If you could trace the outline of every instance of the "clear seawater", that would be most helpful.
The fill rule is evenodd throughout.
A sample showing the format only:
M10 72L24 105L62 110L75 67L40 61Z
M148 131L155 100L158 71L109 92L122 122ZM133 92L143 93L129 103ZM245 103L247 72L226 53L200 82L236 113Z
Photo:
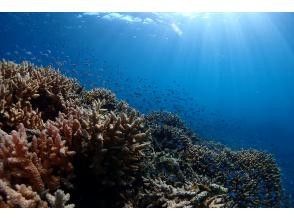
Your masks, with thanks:
M17 62L28 60L37 65L50 65L61 70L66 75L77 78L85 88L104 87L112 90L121 99L125 100L144 114L157 110L171 111L180 115L184 121L202 137L224 143L235 149L246 148L256 148L273 154L282 170L284 188L288 196L294 195L294 145L294 13L125 13L0 13L0 58Z

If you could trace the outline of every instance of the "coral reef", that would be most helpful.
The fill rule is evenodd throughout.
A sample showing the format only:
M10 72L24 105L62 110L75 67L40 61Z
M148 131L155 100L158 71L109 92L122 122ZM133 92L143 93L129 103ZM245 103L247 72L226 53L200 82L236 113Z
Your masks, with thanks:
M17 64L12 62L2 61L0 65L0 207L165 207L279 207L282 195L279 169L270 154L250 149L234 151L220 144L202 140L190 130L178 116L167 112L155 112L144 116L124 102L118 100L110 90L100 88L86 91L74 80L66 77L50 67L37 67L27 62Z
M215 151L203 146L196 145L187 149L184 154L184 156L189 162L194 171L199 174L207 176L214 179L214 182L221 184L228 188L231 197L239 207L277 207L280 205L281 193L280 172L272 156L266 153L254 150L245 150L235 151L225 148L221 150Z
M151 125L152 143L156 152L154 159L148 166L148 174L154 176L154 174L163 178L169 183L178 184L186 181L191 182L195 182L206 185L217 184L228 189L227 195L230 197L230 206L237 207L280 207L282 192L280 178L280 172L272 155L259 151L250 149L244 150L234 151L218 143L205 141L195 137L179 120L175 115L174 117L168 116L172 113L156 112L146 117L147 124ZM162 120L159 124L153 119L160 115ZM175 120L174 127L172 121Z

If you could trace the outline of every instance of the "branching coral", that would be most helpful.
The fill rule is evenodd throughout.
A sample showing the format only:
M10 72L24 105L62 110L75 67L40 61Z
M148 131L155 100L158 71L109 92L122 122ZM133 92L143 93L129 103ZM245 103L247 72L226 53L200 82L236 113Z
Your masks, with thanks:
M87 168L91 170L93 179L99 180L97 186L101 185L101 189L113 185L113 189L131 187L139 172L141 161L144 155L143 150L149 146L149 135L142 119L135 110L123 105L116 100L115 95L108 90L98 89L88 92L82 92L76 82L60 75L57 71L50 68L39 68L25 62L19 65L14 63L4 61L0 65L2 82L1 87L1 119L1 128L8 133L19 125L18 131L12 131L11 135L4 133L1 139L1 159L3 166L2 176L9 181L17 183L24 183L31 185L33 189L40 193L48 189L52 191L62 186L73 185L68 178L72 177L73 163L85 163ZM76 151L80 152L76 159L73 157ZM24 154L13 154L16 149ZM80 103L86 103L82 106L76 106ZM76 172L79 178L79 167ZM85 94L79 98L79 93Z
M60 176L67 175L72 171L72 165L69 159L76 152L69 151L67 146L65 146L65 141L62 141L58 129L49 123L48 122L47 128L42 131L39 137L34 136L31 143L28 141L24 125L20 123L18 131L12 131L11 135L5 135L1 137L0 146L0 162L2 165L2 170L0 170L0 177L8 180L12 182L23 182L31 185L34 190L41 193L47 188L51 190L57 189L60 185Z
M24 126L20 124L18 131L12 131L12 135L5 135L1 137L0 146L0 159L1 167L0 174L1 178L6 179L11 182L22 182L22 180L32 186L34 190L41 192L45 189L44 183L41 176L41 168L39 160L36 153L29 151L29 146L26 133Z
M216 184L209 186L208 184L207 186L195 183L188 182L183 184L181 187L176 187L161 180L162 179L157 179L143 178L144 185L144 189L139 193L137 206L142 207L167 207L171 208L190 207L215 207L213 208L222 207L229 207L232 203L228 201L226 194L228 190L220 186L216 186Z
M224 185L228 188L233 199L238 206L243 207L275 207L280 205L281 195L280 173L275 162L270 154L254 150L231 151L230 149L226 148L216 151L204 146L197 145L187 149L184 156L189 162L193 168L194 172L214 178L216 182L222 183Z
M88 105L92 105L94 101L96 101L100 100L103 102L103 106L102 107L107 109L110 110L115 110L116 106L118 103L118 102L114 93L113 93L109 90L101 88L97 88L83 93L83 102Z
M75 151L70 150L68 145L66 145L66 141L62 140L61 138L59 129L54 126L51 123L47 122L46 129L42 131L39 138L34 137L32 141L32 149L37 155L40 161L41 161L42 171L41 173L44 180L50 190L56 189L60 186L61 182L60 178L66 176L70 175L73 170L73 166L71 162L72 157L75 153Z
M48 193L46 195L47 200L51 207L56 208L73 208L76 206L73 204L66 204L70 199L70 194L65 194L62 190L58 190L53 194L55 195L52 195Z
M233 151L216 143L200 140L175 114L164 112L155 112L144 117L125 102L117 100L111 91L104 89L96 89L89 91L84 91L75 80L66 77L50 67L37 67L27 62L17 64L3 60L0 64L0 207L73 207L72 201L78 207L275 207L280 205L281 193L280 172L272 156L263 152L252 150Z
M57 71L49 67L48 68L36 67L26 61L21 64L16 64L12 62L2 61L4 62L0 62L0 77L1 81L0 90L0 109L1 129L15 129L15 125L22 123L28 128L36 128L41 129L43 125L41 118L45 120L50 119L54 119L64 108L65 100L75 100L81 91L81 88L76 81L67 78L63 76Z
M175 127L164 125L163 126L153 127L153 138L154 146L159 148L160 149L166 149L164 148L173 149L182 149L192 144L191 140L185 133L182 129L179 129Z
M153 112L145 116L146 120L147 120L148 124L153 125L163 126L163 125L175 127L179 129L187 130L187 129L183 121L176 115L170 112L166 112L162 111L163 112Z
M153 161L147 165L147 174L153 176L159 176L169 183L177 184L186 181L198 182L203 184L216 183L225 186L229 190L228 194L236 206L241 207L279 207L281 199L281 193L280 172L272 156L266 153L254 150L248 150L234 151L224 146L214 142L209 142L202 140L193 138L187 131L183 123L174 116L169 113L152 113L151 116L145 116L151 126L153 146L156 151ZM157 118L161 116L160 124L156 122ZM175 126L173 126L173 119Z
M14 188L8 185L8 183L0 179L0 208L38 208L45 208L49 207L56 208L73 208L75 204L66 204L70 198L70 194L65 194L62 190L58 190L52 195L49 193L46 194L46 200L42 200L38 193L32 190L32 188L23 184L20 185L16 184Z
M10 185L9 187L8 183L0 179L0 208L10 207L11 208L19 208L17 207L24 208L44 208L48 207L46 201L41 200L40 195L39 197L38 193L34 192L30 186L28 188L27 186L23 184L19 185L15 185L14 190Z
M151 131L153 145L155 149L159 148L161 150L166 149L164 148L170 149L174 149L179 150L187 147L191 145L196 141L198 141L198 139L192 131L187 128L182 120L177 116L169 112L154 112L144 117Z
M115 113L107 109L102 108L104 102L99 100L93 102L92 109L84 112L81 122L82 143L86 148L86 149L80 159L88 164L88 168L90 168L94 179L98 180L96 187L103 190L99 194L101 196L105 188L112 188L112 193L118 191L117 196L123 199L126 189L132 189L134 181L136 180L141 168L141 163L144 156L144 149L150 147L149 134L142 118L134 111L129 114L124 112L120 113ZM107 195L104 199L109 199Z

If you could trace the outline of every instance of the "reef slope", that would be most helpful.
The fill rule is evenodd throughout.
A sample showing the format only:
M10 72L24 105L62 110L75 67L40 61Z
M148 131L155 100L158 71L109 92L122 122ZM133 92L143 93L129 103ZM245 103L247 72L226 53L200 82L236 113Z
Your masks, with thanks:
M280 207L282 195L280 176L280 172L272 155L254 149L234 151L223 145L203 140L186 127L180 118L168 112L155 112L144 116L124 102L117 99L111 91L101 88L85 91L76 80L65 77L58 71L50 67L39 67L27 62L19 64L2 60L0 64L0 207L202 207Z

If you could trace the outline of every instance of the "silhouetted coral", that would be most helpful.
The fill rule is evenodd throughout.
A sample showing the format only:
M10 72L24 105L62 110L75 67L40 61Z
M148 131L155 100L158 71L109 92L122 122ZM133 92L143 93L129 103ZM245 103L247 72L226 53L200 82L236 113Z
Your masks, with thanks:
M151 131L153 145L155 149L160 148L158 149L162 150L166 148L171 149L175 149L179 150L192 145L196 141L198 141L198 139L194 133L189 129L185 125L183 121L177 116L169 112L154 112L144 117Z
M170 112L166 112L163 111L159 112L153 112L145 116L145 117L148 122L148 124L153 125L163 126L164 125L169 126L176 127L179 129L186 130L186 127L183 121L176 115Z
M88 105L92 105L94 101L98 101L99 100L103 102L103 106L102 107L107 109L109 110L113 110L115 109L118 102L114 93L113 93L109 90L101 88L97 88L89 91L85 91L83 94L83 102L87 104Z

